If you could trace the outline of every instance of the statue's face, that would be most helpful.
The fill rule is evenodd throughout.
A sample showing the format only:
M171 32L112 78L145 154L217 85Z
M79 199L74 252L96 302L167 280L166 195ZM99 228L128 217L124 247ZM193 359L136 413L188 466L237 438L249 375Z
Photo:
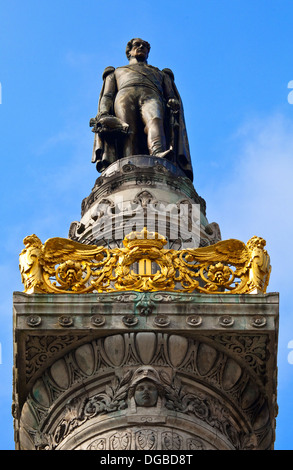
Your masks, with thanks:
M145 379L138 383L138 385L136 386L134 395L135 401L138 406L148 407L155 406L157 402L158 396L158 391L156 385L150 380Z
M132 57L133 57L140 61L144 61L147 60L148 56L148 48L146 44L143 40L139 39L135 39L132 44L132 47L129 53L131 58Z

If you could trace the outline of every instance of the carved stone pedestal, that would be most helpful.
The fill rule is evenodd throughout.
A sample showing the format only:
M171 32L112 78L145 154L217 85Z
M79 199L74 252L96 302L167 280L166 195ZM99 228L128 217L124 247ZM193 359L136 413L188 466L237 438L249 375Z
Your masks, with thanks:
M14 298L15 365L14 396L15 438L17 449L48 450L150 450L273 449L276 409L276 359L278 324L278 294L232 295L155 292L151 293L119 292L96 294L27 294L15 292Z
M134 230L139 231L146 227L148 231L158 232L167 239L170 247L177 249L190 247L194 248L215 243L221 239L220 229L217 223L209 223L206 216L206 204L203 198L198 195L192 183L176 165L166 159L148 155L138 155L130 157L123 158L110 165L97 180L91 194L82 201L81 221L72 222L69 232L69 238L84 243L116 247L128 233Z

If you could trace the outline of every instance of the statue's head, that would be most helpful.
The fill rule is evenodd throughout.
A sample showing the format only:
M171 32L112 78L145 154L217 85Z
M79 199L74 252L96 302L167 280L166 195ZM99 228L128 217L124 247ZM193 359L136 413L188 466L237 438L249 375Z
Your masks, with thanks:
M138 60L142 61L146 61L147 60L150 49L150 44L146 41L145 41L140 38L133 38L127 43L126 50L126 55L129 61L132 57L134 57Z
M265 245L266 245L266 241L262 238L260 237L254 236L247 242L247 246L251 251L255 249L256 248L264 249Z
M164 389L159 376L158 372L153 368L149 366L142 366L135 371L129 388L129 392L128 397L134 399L137 406L147 407L156 406L158 398L164 396Z
M40 239L34 234L31 235L27 236L26 236L23 241L24 244L26 248L28 248L32 246L39 248L43 247L42 246L42 243Z
M144 379L139 382L135 387L134 394L134 398L137 405L138 406L148 407L155 406L157 402L158 396L158 388L156 384L152 380Z

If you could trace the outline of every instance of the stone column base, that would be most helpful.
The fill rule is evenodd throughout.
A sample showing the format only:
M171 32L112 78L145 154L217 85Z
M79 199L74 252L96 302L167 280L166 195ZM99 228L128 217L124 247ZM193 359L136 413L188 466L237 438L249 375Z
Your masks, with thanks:
M133 292L94 294L27 294L16 292L14 296L14 413L16 449L26 450L128 450L228 450L273 449L276 411L276 367L278 324L278 294L236 295L216 295L160 292L148 293Z

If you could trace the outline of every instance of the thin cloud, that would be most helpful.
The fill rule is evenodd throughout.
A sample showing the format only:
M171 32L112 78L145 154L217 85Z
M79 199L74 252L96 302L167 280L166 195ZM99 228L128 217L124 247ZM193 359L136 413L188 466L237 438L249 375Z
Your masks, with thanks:
M47 138L35 151L35 153L39 156L41 156L47 153L61 143L68 142L72 141L72 137L73 133L69 129L60 132Z
M261 236L268 242L266 247L271 258L272 272L267 292L280 292L280 318L278 348L278 400L280 408L277 420L277 438L282 439L280 433L288 418L288 414L292 407L285 403L288 390L292 383L292 364L287 361L290 350L289 345L293 339L292 294L292 284L290 271L293 261L293 254L291 253L293 226L292 208L293 200L293 121L280 114L276 113L265 119L253 119L244 123L233 136L232 154L234 163L229 174L223 175L223 179L219 183L216 191L211 191L211 195L208 199L208 214L219 223L223 239L232 238L237 238L245 242L253 235Z
M290 212L293 201L293 121L287 119L279 113L267 119L256 119L243 125L234 136L235 148L233 158L234 163L229 174L225 175L225 180L218 183L219 190L215 196L213 204L218 204L218 213L225 213L222 223L224 231L243 231L246 235L250 229L263 229L270 234L280 234L280 228L285 227L282 236L289 237L288 227L292 228L293 222Z
M91 54L82 52L78 52L71 50L69 50L65 55L65 62L69 65L73 67L78 67L87 65L91 65L93 62L95 57L94 54Z

